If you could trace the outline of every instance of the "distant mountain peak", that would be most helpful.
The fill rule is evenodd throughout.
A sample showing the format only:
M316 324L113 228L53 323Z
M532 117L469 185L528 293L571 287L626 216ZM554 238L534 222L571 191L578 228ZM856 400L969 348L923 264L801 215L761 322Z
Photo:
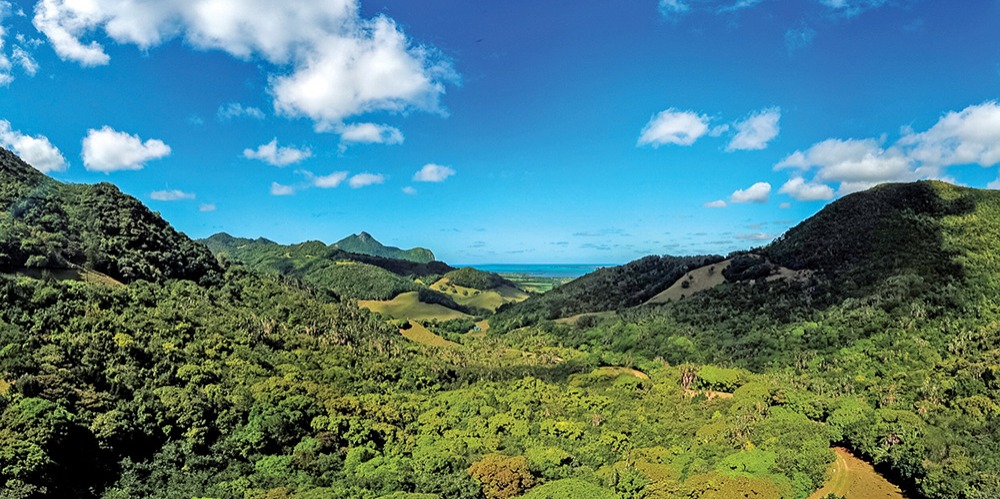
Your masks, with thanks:
M435 257L431 250L419 247L406 250L391 246L385 246L364 230L357 234L351 235L333 244L332 247L352 253L396 259L407 260L422 263L434 261Z

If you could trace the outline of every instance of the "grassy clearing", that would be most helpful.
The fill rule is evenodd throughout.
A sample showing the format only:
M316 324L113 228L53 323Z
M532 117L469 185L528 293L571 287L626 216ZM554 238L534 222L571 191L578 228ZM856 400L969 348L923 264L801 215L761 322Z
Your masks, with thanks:
M828 471L829 477L825 485L811 495L809 499L820 499L831 493L851 499L905 499L905 495L901 491L899 487L891 483L875 471L872 465L856 457L843 447L835 447L836 459Z
M430 331L420 323L413 321L409 322L410 327L406 329L401 329L400 333L409 340L431 347L457 347L461 345L447 340Z
M600 312L584 313L564 318L556 319L555 322L570 325L575 325L582 317L595 317L599 319L603 319L613 317L617 314L613 311L608 311L606 312Z
M358 300L358 306L372 311L393 319L407 319L417 321L424 321L433 320L444 321L461 318L471 317L461 312L436 304L429 304L418 301L418 292L403 293L388 301L378 300Z
M503 286L494 290L481 290L455 285L449 278L445 277L430 285L431 289L447 294L459 304L465 306L485 309L494 311L505 303L522 301L528 298L528 294L521 290L510 286Z
M646 380L650 379L648 375L638 370L624 367L605 366L594 370L591 374L617 377L624 375L630 375L640 379Z
M107 286L116 287L124 286L124 284L102 273L86 269L77 268L42 269L38 268L18 267L12 273L4 275L23 276L41 280L48 279L54 279L59 281L70 280L88 282Z
M692 270L673 283L670 287L656 295L645 303L649 304L664 303L678 300L715 287L721 285L726 282L723 272L730 264L732 260L726 260L721 262Z
M513 282L518 285L521 289L534 293L545 293L553 288L573 280L572 278L542 277L524 274L500 273L501 277Z

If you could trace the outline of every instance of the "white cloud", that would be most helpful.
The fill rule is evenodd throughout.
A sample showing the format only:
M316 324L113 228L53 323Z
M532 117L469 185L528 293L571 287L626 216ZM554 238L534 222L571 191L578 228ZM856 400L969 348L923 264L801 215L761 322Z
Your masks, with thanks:
M410 195L415 195L417 194L417 190L411 186L407 186L402 188L402 192L405 194Z
M258 120L264 119L266 114L258 108L251 106L244 106L240 103L235 102L231 102L220 106L217 112L217 118L222 121L245 117Z
M794 177L785 183L778 191L781 194L786 194L797 200L802 201L831 200L834 196L834 191L829 185L806 182L802 177Z
M791 208L791 203L789 202L784 202L779 205L779 208L783 209L787 209Z
M4 49L6 30L2 23L10 7L9 3L0 0L0 86L6 86L13 80L13 76L10 72L12 65L5 52Z
M838 194L841 195L865 189L883 182L916 180L927 175L922 175L914 169L914 162L897 147L883 149L879 141L874 139L856 140L829 139L816 144L805 151L797 151L789 155L775 166L776 170L792 168L805 172L814 168L818 168L814 181L823 182L839 182Z
M735 238L740 240L755 241L759 242L762 241L768 241L774 238L774 236L770 234L766 233L758 232L759 233L739 234L735 235Z
M320 188L334 188L340 185L343 181L347 179L349 173L346 171L341 171L339 172L335 172L325 176L320 176L312 178L313 185Z
M866 10L876 8L886 4L888 0L819 0L820 3L848 17L854 16Z
M292 146L279 147L276 138L270 142L259 146L256 150L247 148L243 152L244 157L248 159L255 159L263 161L273 166L281 167L300 162L312 156L312 151L308 148L304 148L300 149Z
M21 67L24 72L30 76L35 76L39 68L38 64L30 54L20 46L14 46L11 56L16 64Z
M171 152L171 148L160 140L150 139L143 142L139 136L117 131L105 125L101 130L90 129L87 136L83 140L82 156L85 168L91 171L110 172L124 170L141 170L147 161L158 159L168 156Z
M58 148L53 145L47 137L40 135L30 136L13 129L8 121L0 119L0 145L11 150L27 163L44 173L56 171L65 171L68 167L68 163Z
M779 108L775 107L761 110L753 114L745 120L735 124L737 133L727 147L727 151L744 150L758 150L765 149L770 141L778 136L780 129L779 124L781 113Z
M689 111L680 111L672 108L661 112L651 118L642 130L637 145L641 146L650 145L655 148L664 144L672 144L686 146L692 145L697 139L709 132L710 117Z
M353 123L355 124L344 125L338 129L342 144L357 143L370 143L392 145L404 143L404 136L400 130L391 126L372 123Z
M287 196L295 194L295 187L283 185L276 182L272 182L270 189L270 194L276 196Z
M199 212L205 213L208 212L212 212L216 211L217 207L214 203L204 203L199 206Z
M93 2L78 2L74 5L68 7L63 0L41 0L36 4L33 25L47 37L58 55L65 60L74 60L85 66L93 66L106 65L109 61L109 57L98 43L93 41L88 44L82 43L78 38L99 24L102 19L100 7Z
M188 193L180 190L163 190L159 191L155 191L150 194L151 199L159 201L168 201L191 200L195 199L196 195L192 193Z
M89 66L108 64L110 58L101 43L84 40L101 31L114 41L147 49L179 37L198 50L220 50L240 59L271 63L264 69L271 73L269 90L277 112L292 117L312 118L318 130L332 130L349 117L377 111L402 112L413 110L440 112L439 102L447 84L459 80L450 63L435 49L412 42L390 18L380 15L370 19L361 18L359 0L287 0L280 2L265 0L42 0L35 6L34 26L45 35L61 58Z
M452 168L431 163L424 166L413 176L413 180L419 182L442 182L456 173Z
M829 139L814 145L805 151L797 151L788 156L775 166L776 170L787 168L796 168L802 170L807 170L816 166L823 167L847 161L855 161L866 156L880 154L881 146L879 142L873 139L860 140L850 139L845 140L837 139Z
M690 10L690 6L682 0L659 0L659 10L664 15L668 15L682 13L686 12Z
M723 200L717 200L715 201L714 201L703 204L703 207L708 208L723 208L727 207L727 203Z
M934 126L922 133L907 133L897 144L906 150L909 157L929 167L943 167L961 164L976 164L986 167L1000 163L1000 104L994 101L968 107L958 112L951 112L940 118Z
M353 188L359 188L371 185L384 183L384 176L381 174L361 173L353 176L349 179L349 185Z
M741 189L734 192L730 197L730 201L734 203L767 203L772 188L771 184L764 182L758 182L746 189Z

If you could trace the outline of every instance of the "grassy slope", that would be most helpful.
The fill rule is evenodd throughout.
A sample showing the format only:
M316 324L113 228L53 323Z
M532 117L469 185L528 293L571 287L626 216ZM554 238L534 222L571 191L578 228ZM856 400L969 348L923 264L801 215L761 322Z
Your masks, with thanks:
M437 304L429 304L418 301L418 292L403 293L388 301L374 300L359 300L357 305L394 319L406 319L418 321L436 320L443 321L460 318L467 318L472 316Z
M832 494L850 499L858 498L873 499L904 499L905 497L899 487L893 484L876 472L872 465L856 457L843 447L835 447L837 457L836 461L830 466L828 481L817 491L810 495L810 499L822 499Z
M731 260L726 260L721 262L701 267L693 270L684 275L668 288L646 302L648 304L662 303L681 299L726 283L723 272L728 266ZM689 283L688 287L682 286L685 281Z
M459 344L446 340L438 335L433 333L421 324L414 321L409 321L410 328L400 329L400 333L409 340L428 346L435 347L455 347L460 346Z
M483 290L461 286L454 283L446 276L431 285L430 288L448 295L461 305L494 311L505 303L522 301L528 298L528 294L514 287L506 285L493 289Z

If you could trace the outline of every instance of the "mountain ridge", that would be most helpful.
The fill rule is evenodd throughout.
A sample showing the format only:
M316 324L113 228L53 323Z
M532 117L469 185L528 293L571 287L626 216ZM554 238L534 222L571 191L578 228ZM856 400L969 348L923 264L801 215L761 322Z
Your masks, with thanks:
M354 253L387 258L407 260L422 263L427 263L435 261L435 255L431 250L421 247L417 247L405 250L394 246L385 246L367 232L363 231L348 236L331 245L331 247Z

